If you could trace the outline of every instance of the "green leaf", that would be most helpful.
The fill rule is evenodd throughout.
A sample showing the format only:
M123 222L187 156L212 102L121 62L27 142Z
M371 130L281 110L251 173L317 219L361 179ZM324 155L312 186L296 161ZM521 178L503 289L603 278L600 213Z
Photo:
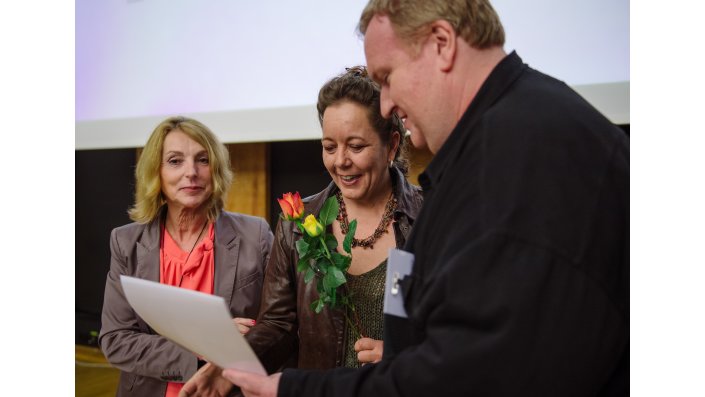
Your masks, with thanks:
M319 214L319 220L322 225L327 226L333 223L336 218L338 214L339 209L339 205L335 196L327 198Z
M314 250L309 249L309 250L305 255L301 256L299 256L300 260L308 260L314 257L316 253L316 252L312 251Z
M336 287L335 283L335 279L332 275L332 272L327 274L327 275L323 277L323 285L325 290L328 291L332 290Z
M322 300L320 299L316 301L316 305L314 310L317 314L321 312L323 310L324 306L324 304Z
M335 308L337 303L337 291L334 290L332 294L331 293L330 306L331 308Z
M330 275L331 273L336 281L336 288L341 285L346 283L346 278L344 274L341 270L336 267L331 268L331 270Z
M339 253L336 252L331 254L332 259L335 266L337 268L343 271L346 271L350 264L351 258L348 256L343 255Z
M306 240L309 245L309 251L318 251L321 247L320 246L320 239L317 237L311 237L307 235L306 236ZM320 253L316 252L316 255Z
M345 283L346 281L344 274L336 267L331 267L329 273L327 273L323 279L324 287L326 290L333 291L339 286Z
M308 253L310 244L303 239L301 239L296 241L296 245L297 253L298 251L300 257L303 257Z
M343 242L343 249L349 254L351 254L352 242L352 241L354 237L357 225L357 221L356 220L352 220L349 224L348 233L347 233Z
M328 249L331 253L337 249L338 243L337 239L336 238L333 234L326 234L325 237L325 242Z
M325 274L328 273L328 269L330 266L328 259L320 258L318 260L317 258L315 265L321 273Z
M309 283L315 276L315 271L311 268L309 267L305 274L304 279L305 283Z
M324 305L321 299L318 299L311 302L310 307L316 314L320 313L324 307Z
M297 271L300 272L306 271L309 267L309 259L305 258L301 258L297 263Z
M299 221L295 221L295 223L298 228L302 233L305 237L307 234L303 226L303 224Z

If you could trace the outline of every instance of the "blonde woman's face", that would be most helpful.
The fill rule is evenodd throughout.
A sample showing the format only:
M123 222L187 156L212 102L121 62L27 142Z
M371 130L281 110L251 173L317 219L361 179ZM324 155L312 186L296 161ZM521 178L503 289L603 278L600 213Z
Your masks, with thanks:
M180 130L173 130L166 135L163 147L160 173L161 177L161 189L170 210L185 209L196 209L202 206L209 198L213 191L208 153L205 148Z

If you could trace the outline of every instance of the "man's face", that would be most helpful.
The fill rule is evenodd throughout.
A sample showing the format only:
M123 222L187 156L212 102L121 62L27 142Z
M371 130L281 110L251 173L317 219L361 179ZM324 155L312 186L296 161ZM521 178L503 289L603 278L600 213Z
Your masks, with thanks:
M381 114L387 118L394 112L403 120L406 127L411 133L412 144L418 148L428 147L427 142L431 143L438 127L438 108L443 106L435 100L439 87L433 84L433 58L429 46L421 43L417 54L397 36L388 17L378 14L370 22L366 31L364 43L368 69L372 78L381 85Z

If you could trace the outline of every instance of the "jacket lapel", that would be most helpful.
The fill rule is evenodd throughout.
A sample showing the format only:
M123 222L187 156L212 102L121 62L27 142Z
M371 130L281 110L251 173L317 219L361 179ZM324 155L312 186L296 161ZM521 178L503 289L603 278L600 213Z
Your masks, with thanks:
M160 234L160 221L161 217L157 217L154 221L147 225L142 234L139 238L136 244L136 251L137 257L135 277L151 281L159 282L160 266L159 250Z
M237 272L239 252L240 238L236 233L231 223L226 222L224 216L219 215L216 221L215 230L215 236L214 253L215 257L214 282L214 294L223 297L228 305L230 306Z

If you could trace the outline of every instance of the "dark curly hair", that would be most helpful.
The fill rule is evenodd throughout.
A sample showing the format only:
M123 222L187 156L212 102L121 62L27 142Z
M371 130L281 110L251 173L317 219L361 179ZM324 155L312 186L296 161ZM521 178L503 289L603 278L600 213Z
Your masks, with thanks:
M380 87L368 75L366 67L362 66L347 67L345 72L333 78L324 84L318 94L317 108L319 121L322 125L324 112L328 107L343 101L351 101L367 108L368 112L368 119L371 125L378 134L381 140L385 144L389 143L391 137L396 130L400 135L399 146L394 158L394 166L406 175L408 171L407 146L406 130L398 116L394 114L388 119L382 117L380 109Z

